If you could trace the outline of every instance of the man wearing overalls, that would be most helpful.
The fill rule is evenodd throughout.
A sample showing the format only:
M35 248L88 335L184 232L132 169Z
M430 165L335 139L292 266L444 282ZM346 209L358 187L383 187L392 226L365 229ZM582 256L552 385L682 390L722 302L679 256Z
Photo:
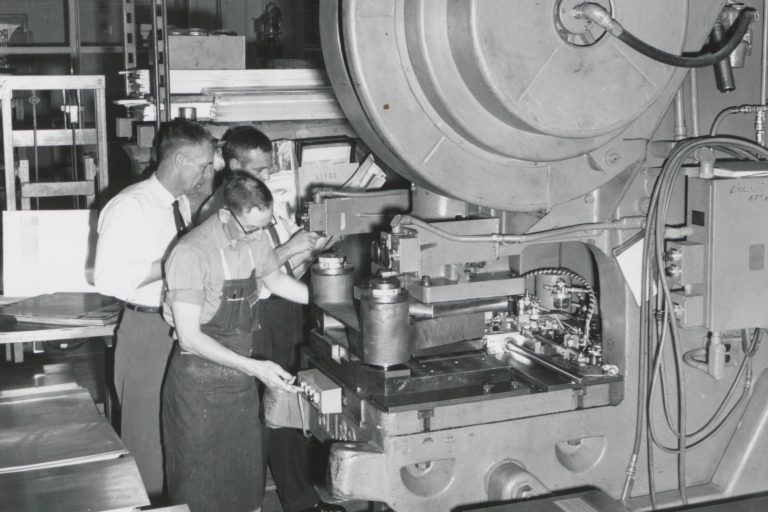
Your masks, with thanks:
M163 427L168 493L173 504L189 504L191 512L223 511L234 512L254 511L260 509L264 487L264 460L263 427L259 418L259 392L257 379L267 386L293 392L293 376L269 360L269 347L259 342L258 301L260 285L291 301L306 304L308 299L307 285L279 271L277 258L263 232L273 223L271 192L262 182L243 172L234 172L224 186L225 206L181 239L172 252L166 265L166 293L165 304L166 318L174 326L178 340L169 367L163 394Z

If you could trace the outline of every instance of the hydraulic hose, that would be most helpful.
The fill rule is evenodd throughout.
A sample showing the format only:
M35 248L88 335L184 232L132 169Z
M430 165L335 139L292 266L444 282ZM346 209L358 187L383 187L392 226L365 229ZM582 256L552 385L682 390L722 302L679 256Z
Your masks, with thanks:
M728 57L738 46L751 25L758 17L757 11L751 7L742 9L735 23L729 31L729 36L723 45L712 52L678 55L669 53L654 47L638 38L627 30L600 5L593 3L586 3L577 7L574 12L575 17L589 19L638 52L656 61L677 67L694 68L711 66Z

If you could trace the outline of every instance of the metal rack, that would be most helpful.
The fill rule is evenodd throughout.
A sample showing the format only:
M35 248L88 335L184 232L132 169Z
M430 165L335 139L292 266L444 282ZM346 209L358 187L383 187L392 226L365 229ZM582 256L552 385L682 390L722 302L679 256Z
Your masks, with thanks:
M64 196L86 196L89 207L93 206L97 193L105 190L108 186L108 174L105 87L104 77L100 75L61 75L30 76L0 76L0 94L5 173L6 203L7 210L16 210L17 176L19 181L21 209L30 209L32 198ZM95 120L92 128L85 128L82 118L83 110L80 105L65 105L65 114L70 118L70 127L58 129L37 129L36 114L33 113L34 128L30 130L14 129L13 110L14 91L31 91L34 100L37 91L75 91L77 95L86 90L93 91ZM36 148L72 145L74 151L76 147L86 146L95 147L95 155L85 155L82 164L84 171L82 179L75 175L75 180L66 182L31 182L29 160L17 156L17 148Z

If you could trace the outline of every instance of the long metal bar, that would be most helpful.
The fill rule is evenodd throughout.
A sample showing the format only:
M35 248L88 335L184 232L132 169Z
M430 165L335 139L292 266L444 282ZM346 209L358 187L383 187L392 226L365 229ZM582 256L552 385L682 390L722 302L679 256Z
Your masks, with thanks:
M14 149L12 138L12 118L13 116L11 103L12 97L12 87L8 86L7 82L0 82L0 100L2 107L0 111L2 118L4 155L5 181L6 207L7 211L16 210L15 190L15 172Z
M161 0L162 27L163 51L163 59L164 73L163 77L164 81L165 103L166 121L170 121L172 117L171 114L171 87L170 82L171 78L170 71L170 59L168 39L167 6L167 0Z
M96 164L98 169L96 186L96 191L107 190L109 185L108 172L108 160L107 137L105 85L103 79L100 79L101 87L94 90L96 106L96 124L98 144L98 152ZM104 200L106 199L97 193L96 200L100 199Z
M763 13L762 17L763 19L762 29L761 62L761 84L759 104L764 105L766 104L766 91L768 79L768 0L764 0L763 5Z
M75 197L93 195L95 194L95 187L93 181L75 181L71 182L56 182L22 183L21 188L21 198L52 197L72 196Z
M71 146L73 143L73 138L71 129L50 129L46 130L37 130L36 135L37 140L35 141L35 130L15 130L12 135L13 147L55 146ZM78 129L74 138L74 145L90 145L97 144L98 140L97 129Z
M152 5L152 38L153 60L153 69L154 75L153 90L155 109L155 122L156 134L158 134L160 130L161 119L160 96L160 73L159 50L158 46L159 42L157 9L158 7L156 0L153 0Z
M508 348L513 351L551 370L561 374L577 383L581 383L582 377L566 370L552 363L544 358L525 348L512 344L510 344Z
M6 86L12 89L43 90L50 90L103 88L103 75L83 75L62 77L61 75L21 75L19 76L6 76L0 77L0 85Z
M80 63L81 48L80 11L79 0L68 0L69 22L68 27L69 31L68 38L68 42L71 48L71 59L70 74L79 76L81 68Z
M327 75L323 70L315 69L260 69L238 70L207 70L203 73L197 70L174 70L170 71L170 83L171 93L175 95L183 94L198 95L216 89L239 89L246 93L248 89L266 92L270 89L283 89L307 91L318 89L330 88L330 83Z
M43 55L68 54L72 54L72 48L68 46L9 46L4 51L6 55ZM80 48L80 54L99 54L104 53L111 54L120 53L124 50L121 45L82 45Z

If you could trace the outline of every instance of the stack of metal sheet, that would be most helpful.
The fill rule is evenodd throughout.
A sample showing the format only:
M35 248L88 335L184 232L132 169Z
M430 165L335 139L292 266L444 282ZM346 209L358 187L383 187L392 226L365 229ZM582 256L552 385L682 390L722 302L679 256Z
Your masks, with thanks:
M0 497L0 512L23 511L73 512L78 510L103 511L131 509L149 504L136 465L107 421L99 413L87 390L77 386L70 368L66 364L5 370L0 380Z

